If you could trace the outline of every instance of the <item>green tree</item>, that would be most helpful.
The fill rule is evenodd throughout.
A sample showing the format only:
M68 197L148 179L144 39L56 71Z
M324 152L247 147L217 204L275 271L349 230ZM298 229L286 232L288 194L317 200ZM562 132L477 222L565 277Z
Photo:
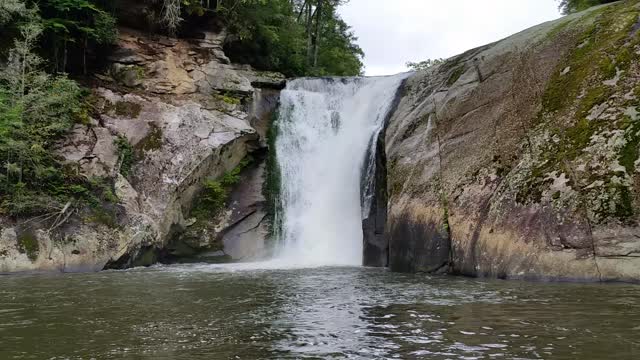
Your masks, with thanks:
M28 10L24 2L20 0L2 0L0 3L0 26L3 26L11 20L18 16L23 16L27 14Z
M81 90L76 83L63 76L50 76L41 69L43 61L34 51L43 30L42 20L32 10L27 18L23 18L19 29L20 35L14 40L14 46L9 52L6 63L0 70L0 200L0 210L15 215L48 210L46 208L62 208L59 202L72 196L74 181L68 181L51 149L57 139L64 135L76 120L84 116Z
M312 69L311 73L314 75L338 75L342 76L361 75L363 67L362 59L365 54L357 44L357 39L346 22L340 18L337 12L337 6L345 2L331 1L326 0L322 8L324 15L316 21L320 22L320 28L316 30L315 40L313 43L313 56Z
M408 62L407 61L406 66L413 71L422 71L427 69L433 66L443 63L445 60L441 58L437 58L439 59L428 59L424 61L418 62Z
M92 47L111 44L115 42L117 38L116 20L113 16L101 8L98 1L80 0L42 0L38 2L44 26L44 37L47 41L45 48L51 48L53 53L49 55L54 61L54 70L64 72L68 70L69 51L71 47L80 53L83 73L87 74L87 52Z
M617 0L558 0L560 3L559 8L564 15L585 10L591 7L598 5L612 2Z
M340 0L162 0L162 23L171 34L179 33L181 26L189 16L211 16L223 21L231 35L225 49L235 62L248 63L259 69L279 71L289 76L320 75L359 75L362 71L362 49L356 44L357 40L346 23L338 16L336 8L347 1Z

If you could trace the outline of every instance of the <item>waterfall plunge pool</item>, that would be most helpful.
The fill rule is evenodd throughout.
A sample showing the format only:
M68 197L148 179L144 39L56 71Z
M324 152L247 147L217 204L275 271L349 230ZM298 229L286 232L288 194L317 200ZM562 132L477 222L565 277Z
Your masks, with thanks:
M356 267L329 267L298 269L259 268L245 264L215 265L191 264L86 274L0 276L0 359L409 359L635 359L640 353L640 287L622 284L549 284L390 273L386 270Z

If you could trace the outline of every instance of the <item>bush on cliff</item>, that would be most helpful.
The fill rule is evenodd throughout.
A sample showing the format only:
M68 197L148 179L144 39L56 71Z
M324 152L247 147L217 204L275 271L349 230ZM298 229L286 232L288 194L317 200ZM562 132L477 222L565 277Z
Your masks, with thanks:
M0 12L2 18L19 17L18 35L0 71L0 212L15 216L60 211L70 200L90 196L85 179L80 178L69 169L64 170L52 150L55 141L64 135L75 122L88 119L83 93L77 83L64 76L52 76L42 70L43 60L34 52L44 28L37 11L29 10L25 7L9 7L2 6Z

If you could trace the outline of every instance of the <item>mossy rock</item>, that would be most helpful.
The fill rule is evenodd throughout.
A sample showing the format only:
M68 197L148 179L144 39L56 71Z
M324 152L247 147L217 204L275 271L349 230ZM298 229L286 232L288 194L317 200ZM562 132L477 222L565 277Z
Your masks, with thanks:
M455 84L466 71L466 67L463 65L461 65L455 69L450 76L447 81L447 86L451 86Z
M25 253L31 261L35 261L38 257L39 251L39 242L37 237L35 233L29 230L19 232L17 239L18 249L21 253Z
M163 134L162 129L155 124L151 123L150 125L151 129L148 135L139 142L135 147L136 154L138 158L142 158L144 156L144 152L158 150L162 148L163 142Z
M565 173L570 179L568 186L577 191L579 203L587 204L590 209L599 209L593 220L598 222L613 218L625 222L634 215L634 195L632 189L617 182L616 178L634 175L640 142L637 125L630 118L613 120L593 111L600 106L605 110L637 105L637 100L623 104L621 94L640 93L637 85L629 86L634 80L628 77L632 64L640 60L636 50L640 42L640 37L632 31L638 21L640 10L628 2L622 2L594 10L580 19L564 22L552 31L554 38L561 35L574 40L574 44L564 59L557 66L542 96L542 108L538 117L540 121L536 130L539 134L547 133L546 140L538 149L529 174L524 184L519 187L517 201L521 203L541 202L543 193L552 185L546 174ZM625 143L619 153L608 155L618 159L628 175L601 171L596 175L587 170L581 173L576 172L577 165L589 163L592 155L602 159L605 154L592 154L593 150L586 151L608 132L625 130ZM605 191L584 188L597 181L602 182Z
M116 115L133 119L138 118L139 114L140 114L142 109L142 105L133 102L125 101L118 101L115 105L115 111Z

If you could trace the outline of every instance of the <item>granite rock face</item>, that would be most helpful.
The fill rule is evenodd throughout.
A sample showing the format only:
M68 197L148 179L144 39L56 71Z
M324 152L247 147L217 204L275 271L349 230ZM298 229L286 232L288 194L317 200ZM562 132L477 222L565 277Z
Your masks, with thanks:
M261 160L266 149L266 131L277 103L278 90L285 82L281 74L258 72L247 66L230 64L222 50L225 33L206 33L198 39L176 39L150 35L128 29L121 29L118 47L111 55L106 73L97 75L92 97L97 115L86 125L77 124L67 137L58 144L56 151L66 165L88 179L100 179L112 188L115 199L107 204L100 204L99 211L70 205L61 212L44 218L20 219L0 218L0 272L35 271L97 271L107 268L123 268L154 263L166 256L169 246L191 226L190 212L195 200L202 193L205 179L216 179L234 168L250 154ZM262 210L264 200L261 196L264 165L258 160L253 167L257 170L243 172L240 182L245 188L232 190L228 205L219 218L213 218L217 231L190 249L196 252L206 251L221 242L230 256L236 259L259 256L264 249L269 221ZM124 161L122 143L129 151L129 159Z
M635 0L614 3L537 26L499 42L469 51L409 78L399 105L388 125L386 136L388 215L386 234L390 268L401 271L434 272L441 271L483 277L604 281L640 281L640 148L640 39L639 28L640 2Z

